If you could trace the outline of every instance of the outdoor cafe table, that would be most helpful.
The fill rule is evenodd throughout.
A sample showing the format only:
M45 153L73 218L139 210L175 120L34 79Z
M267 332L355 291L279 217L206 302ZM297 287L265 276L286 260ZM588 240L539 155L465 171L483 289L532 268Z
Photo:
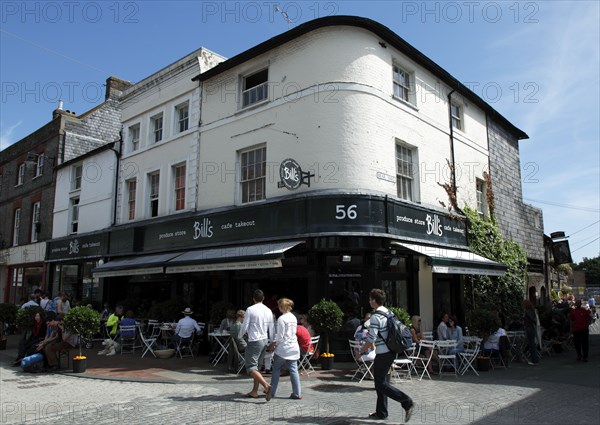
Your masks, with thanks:
M161 330L160 340L162 345L168 346L171 341L171 336L174 332L177 324L175 323L164 323L159 326L160 332Z
M229 332L220 332L216 331L208 334L209 337L215 339L219 346L219 350L217 354L212 362L213 366L216 366L223 357L229 353L227 348L231 337Z

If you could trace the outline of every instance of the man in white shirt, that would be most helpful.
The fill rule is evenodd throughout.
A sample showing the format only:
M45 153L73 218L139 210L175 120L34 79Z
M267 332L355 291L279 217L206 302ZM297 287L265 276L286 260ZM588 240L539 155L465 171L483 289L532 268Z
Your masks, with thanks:
M448 313L443 313L441 320L437 328L437 339L440 340L447 340L449 339L448 334L448 327L447 325L449 320L449 316Z
M252 391L246 394L246 397L253 398L258 398L258 391L259 385L263 385L268 402L271 398L271 387L266 381L258 369L259 361L264 355L269 339L274 337L274 328L273 313L268 307L263 304L264 294L262 290L258 289L253 292L253 300L254 304L247 309L238 337L241 338L247 333L248 337L248 343L244 355L247 373L254 379Z
M190 317L193 313L192 309L188 307L181 313L185 314L183 318L179 320L176 326L174 335L172 336L172 340L175 345L181 341L186 342L190 340L194 332L199 332L201 328L196 321Z
M29 301L25 302L27 303L22 304L21 309L22 309L34 306L39 306L39 304L35 301L36 297L34 294L30 294L29 297Z

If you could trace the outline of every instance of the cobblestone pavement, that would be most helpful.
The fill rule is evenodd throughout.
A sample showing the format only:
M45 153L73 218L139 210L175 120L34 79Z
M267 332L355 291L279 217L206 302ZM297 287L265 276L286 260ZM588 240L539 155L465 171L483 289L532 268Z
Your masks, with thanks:
M387 421L373 421L366 417L374 410L375 398L372 381L351 381L350 376L342 372L330 373L321 372L302 379L303 400L288 400L291 389L289 378L283 378L278 396L267 403L263 397L256 400L245 398L244 394L250 390L251 382L247 377L229 375L198 362L199 366L176 371L164 371L165 383L134 382L108 379L92 379L72 374L28 374L10 366L10 353L0 351L0 423L131 424L296 424L300 423L333 424L403 423L404 412L397 403L390 401L390 415ZM584 363L576 362L573 350L543 358L540 366L512 363L509 368L458 377L447 376L421 381L396 383L415 400L416 408L411 424L600 424L600 334L591 336L590 362Z

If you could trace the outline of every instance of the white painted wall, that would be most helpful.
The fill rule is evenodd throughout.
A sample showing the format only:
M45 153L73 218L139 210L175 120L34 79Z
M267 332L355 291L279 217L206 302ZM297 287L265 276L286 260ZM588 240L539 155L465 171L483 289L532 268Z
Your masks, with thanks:
M292 193L277 187L279 163L289 156L299 162L304 171L311 170L317 175L309 188L304 186L293 193L325 189L362 190L396 196L396 184L376 177L378 172L396 176L395 145L397 138L418 149L420 180L418 201L426 205L439 208L441 202L448 203L447 193L437 183L449 182L450 173L447 163L450 158L448 107L446 95L450 90L440 84L436 77L393 49L380 47L378 37L365 30L352 27L332 27L316 30L207 81L204 86L200 155L200 183L198 197L198 209L228 206L240 203L238 192L238 151L265 144L268 158L267 199ZM459 205L475 201L475 173L478 178L487 166L487 139L484 113L473 105L463 101L465 132L455 132L455 159L461 171L457 179L459 191ZM270 101L241 110L237 95L243 76L269 67ZM416 81L414 106L393 98L392 63L397 63L414 74Z
M91 156L86 157L73 165L60 168L57 172L55 192L55 201L53 213L54 219L52 238L67 237L70 233L70 199L78 195L80 199L79 210L78 234L90 232L111 226L113 209L116 156L112 150L108 149ZM82 173L81 190L71 191L71 173L74 165L82 165Z

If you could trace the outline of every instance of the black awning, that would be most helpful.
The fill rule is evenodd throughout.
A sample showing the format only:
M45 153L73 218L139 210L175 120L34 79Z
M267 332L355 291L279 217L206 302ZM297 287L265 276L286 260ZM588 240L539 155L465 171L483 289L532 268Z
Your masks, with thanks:
M284 253L290 249L305 242L303 241L287 241L283 242L276 242L254 245L245 245L188 251L168 261L166 265L166 273L177 273L222 270L231 270L252 269L273 268L282 267L281 259L284 257Z
M411 251L430 258L433 273L477 275L500 276L504 275L507 269L506 265L491 260L469 251L452 249L441 247L437 247L401 242L391 242L395 245L401 246Z
M125 276L164 273L164 267L168 261L182 254L180 253L170 252L161 254L147 255L143 255L132 257L119 258L108 262L92 269L93 276L98 278L102 277Z

